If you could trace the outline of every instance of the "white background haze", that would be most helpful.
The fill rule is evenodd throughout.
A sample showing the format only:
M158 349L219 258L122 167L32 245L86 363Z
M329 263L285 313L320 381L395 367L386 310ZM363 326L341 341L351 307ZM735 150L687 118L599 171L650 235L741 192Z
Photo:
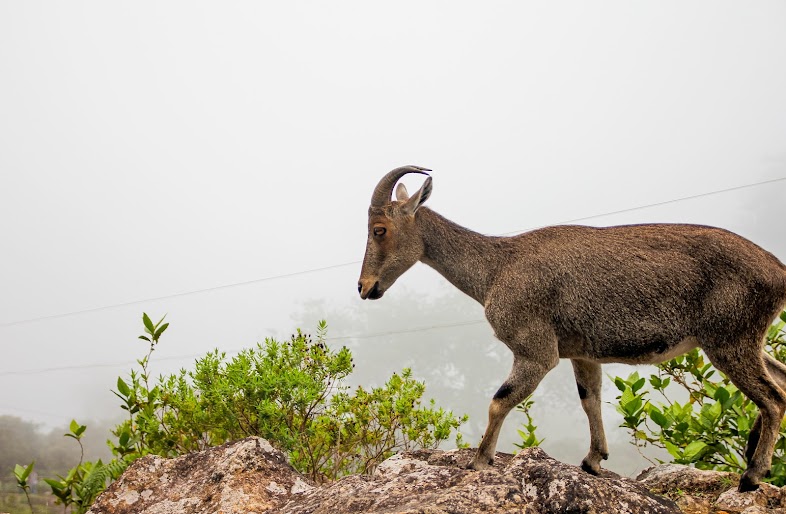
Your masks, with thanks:
M373 187L384 173L402 164L433 168L434 191L427 205L449 218L481 233L503 234L574 219L595 226L644 222L688 222L720 226L744 235L785 260L786 159L786 2L447 2L70 2L4 1L0 9L0 411L56 427L70 420L118 418L123 414L109 389L145 350L140 340L142 310L172 323L152 361L155 373L175 371L213 347L231 352L272 336L287 336L298 326L311 331L326 316L333 344L349 344L357 359L356 383L379 382L408 365L443 407L472 416L464 432L473 447L479 440L490 396L507 375L511 358L485 324L459 325L482 317L482 311L422 264L415 265L379 302L361 302L355 290L366 238L366 211ZM535 418L547 452L576 464L587 451L589 432L566 361L537 389ZM627 474L647 464L631 451L612 405L603 408L613 453L607 467ZM498 449L511 452L519 417L510 416ZM627 375L631 368L607 365L606 373ZM406 177L410 192L419 187L422 177ZM612 401L616 390L607 379L604 400Z

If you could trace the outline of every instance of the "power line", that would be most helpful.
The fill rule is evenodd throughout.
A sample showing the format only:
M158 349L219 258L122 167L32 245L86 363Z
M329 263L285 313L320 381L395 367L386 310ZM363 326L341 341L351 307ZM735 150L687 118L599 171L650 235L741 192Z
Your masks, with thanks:
M96 312L167 299L194 295L221 290L313 273L360 264L360 260L288 273L206 288L114 304L62 313L31 318L4 323L0 323L0 328L8 327ZM636 211L724 193L785 181L786 177L777 178L689 196L618 210L590 215L585 217L562 221L551 225L570 224L595 218ZM543 227L539 226L504 233L501 235L509 235L521 233Z
M641 206L622 209L564 221L554 224L559 225L570 224L591 219L625 213L676 203L729 192L785 181L786 177L772 179L754 183L693 195L678 198ZM520 231L508 232L503 235L507 235L524 232L544 227L549 225L531 227Z
M48 417L52 419L64 420L73 419L73 416L68 416L63 414L43 411L39 410L24 408L15 407L7 405L0 405L0 409L5 411L20 412L31 414L35 414L44 416Z
M451 323L437 324L407 329L376 332L361 334L338 336L333 336L325 338L326 341L355 339L367 339L402 334L422 332L431 330L481 324L486 323L486 319L478 319ZM128 361L108 363L99 363L41 368L18 370L12 370L0 372L0 377L19 375L29 375L42 374L54 372L102 368L114 368L122 366L133 365ZM155 361L166 361L200 357L205 354L198 353L196 354L185 354L155 358ZM240 352L242 349L235 349L231 350L227 350L223 353L231 354Z
M0 377L19 375L29 375L42 374L61 371L81 370L86 369L111 368L122 366L132 365L134 363L127 361L108 363L98 363L79 365L61 366L42 368L27 369L21 370L12 370L0 372ZM188 358L196 358L203 354L185 354L182 355L162 357L155 359L159 361L176 360Z
M307 274L330 270L359 263L361 261L354 261L346 263L327 266L256 279L195 290L120 303L50 315L43 316L4 323L0 323L0 328L61 318L82 314L91 313L144 303L179 297L183 297L226 289L274 280L282 279Z
M436 329L448 328L486 323L486 319L482 319L478 320L471 320L459 322L443 324L432 325L424 327L391 331L387 331L357 335L335 336L326 338L325 340L350 339L361 339L381 337L385 336L409 333L413 333Z

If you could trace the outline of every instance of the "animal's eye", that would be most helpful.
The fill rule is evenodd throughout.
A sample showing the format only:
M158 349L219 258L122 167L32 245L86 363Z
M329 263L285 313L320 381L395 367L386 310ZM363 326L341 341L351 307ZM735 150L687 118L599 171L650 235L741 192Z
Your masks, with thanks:
M383 236L386 232L386 228L384 227L374 227L373 232L375 236Z

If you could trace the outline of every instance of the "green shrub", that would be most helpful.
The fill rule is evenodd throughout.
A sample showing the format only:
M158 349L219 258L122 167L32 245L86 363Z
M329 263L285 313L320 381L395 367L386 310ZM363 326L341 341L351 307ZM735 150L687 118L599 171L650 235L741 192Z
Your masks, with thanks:
M284 343L269 339L230 358L217 350L196 361L193 370L160 377L152 387L145 360L140 361L142 372L132 372L129 383L119 378L116 393L123 401L123 407L130 417L113 431L126 448L115 448L120 455L132 447L135 453L175 456L249 436L261 436L288 454L294 467L317 481L331 480L350 473L367 473L396 451L436 446L447 438L467 419L422 403L425 385L413 379L409 369L394 375L382 386L367 390L361 387L352 391L342 383L354 366L349 349L332 350L325 342L327 326L323 320L318 327L316 340L299 331ZM158 338L150 340L152 352ZM455 443L462 444L459 433ZM155 335L155 326L147 328Z
M44 479L61 505L77 514L86 512L97 496L136 459L147 454L173 457L250 436L264 437L287 454L294 467L318 482L335 479L347 474L372 472L379 463L397 451L436 447L456 430L455 444L464 446L457 428L468 419L436 407L433 400L423 405L424 383L414 380L409 369L393 375L380 387L351 389L343 383L354 367L350 351L345 347L333 351L326 343L327 324L319 322L316 341L299 330L285 343L270 339L230 358L216 350L197 360L193 369L152 379L148 368L151 357L169 324L162 319L156 324L143 313L144 334L138 338L149 343L147 355L138 361L140 370L132 370L128 379L118 378L115 392L129 418L111 430L116 439L107 442L115 458L108 462L83 462L84 451L78 464L64 476ZM31 465L15 469L18 486L27 493L27 477L32 469ZM80 444L86 427L72 420L68 436Z
M617 398L617 409L624 417L622 426L631 432L633 443L639 447L651 445L667 450L677 464L691 464L700 469L740 472L745 470L744 448L758 411L755 405L749 400L721 373L713 367L697 349L658 366L658 372L649 376L650 389L645 388L647 380L634 372L627 378L615 377L615 383L621 394ZM782 362L786 360L786 311L771 327L767 335L766 351ZM779 486L786 484L786 425L782 424L780 436L776 446L769 481ZM652 390L661 394L665 401L655 403L648 398ZM675 388L688 396L685 402L673 400Z

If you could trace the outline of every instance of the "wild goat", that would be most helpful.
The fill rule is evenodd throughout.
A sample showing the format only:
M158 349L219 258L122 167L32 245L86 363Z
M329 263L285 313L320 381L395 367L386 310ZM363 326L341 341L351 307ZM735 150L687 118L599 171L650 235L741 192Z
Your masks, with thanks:
M775 256L742 237L722 229L696 225L656 224L597 228L585 226L553 226L510 237L488 237L463 228L423 206L433 189L430 175L411 198L402 183L396 190L397 201L391 201L393 186L407 173L428 174L428 169L408 165L387 173L374 189L369 210L368 239L358 287L362 299L380 299L395 280L419 260L432 267L463 292L482 304L494 334L514 352L512 371L491 400L488 425L470 468L481 469L491 466L501 425L510 410L531 394L544 376L563 358L571 359L580 398L590 425L590 450L580 466L595 475L609 455L601 417L601 363L658 364L699 346L713 363L760 409L745 449L748 466L739 484L739 491L755 490L769 469L786 403L786 366L763 352L764 336L770 324L786 303L786 268Z

